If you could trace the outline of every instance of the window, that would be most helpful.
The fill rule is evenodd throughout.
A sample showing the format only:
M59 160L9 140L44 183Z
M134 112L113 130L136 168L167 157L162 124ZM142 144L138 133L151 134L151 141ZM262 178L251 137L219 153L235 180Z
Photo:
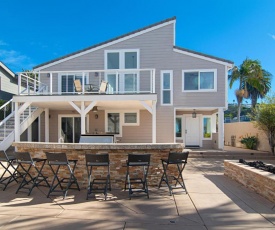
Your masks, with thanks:
M131 125L139 125L139 113L137 112L125 112L124 115L124 125L128 126Z
M116 134L120 134L120 113L107 113L107 132L109 133Z
M203 137L204 139L208 139L212 138L211 123L211 117L203 117Z
M176 138L181 138L182 136L182 118L180 117L176 117L175 126L175 132Z
M173 96L172 92L173 88L173 71L161 71L161 104L164 105L172 105L173 103Z
M59 134L60 132L59 138L61 138L64 143L79 143L79 141L81 134L81 117L77 115L59 115ZM88 117L86 117L86 130L88 126L89 128L88 121Z
M139 69L139 50L111 50L109 51L105 51L105 69L112 70L128 70L123 73L122 72L116 73L118 71L110 72L106 75L106 79L109 83L108 88L109 93L113 93L124 92L128 93L135 92L139 91L139 76L138 72L133 69ZM127 71L132 69L134 71Z
M183 85L183 91L195 92L200 91L205 91L203 92L212 91L216 91L217 79L217 70L213 69L209 69L211 70L193 70L183 71L183 77L182 75Z
M60 87L61 85L59 92L75 92L74 85L74 80L79 79L81 82L82 85L82 73L70 74L64 74L66 73L58 75L60 76ZM85 78L84 79L85 83L83 84L87 84L87 74L85 74Z

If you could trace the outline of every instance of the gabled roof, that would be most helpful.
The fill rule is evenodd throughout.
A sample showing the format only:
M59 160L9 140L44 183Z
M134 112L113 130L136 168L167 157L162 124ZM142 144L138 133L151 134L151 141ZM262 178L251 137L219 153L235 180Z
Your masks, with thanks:
M219 63L231 66L234 65L234 62L225 59L210 55L195 51L180 47L176 46L174 46L174 50L179 52L185 54L199 58L205 59L206 60L219 62Z
M4 69L10 76L14 78L16 76L14 72L9 69L5 64L0 61L0 67Z
M43 66L49 65L62 60L63 59L68 59L73 58L79 54L85 53L86 51L90 51L96 48L99 48L109 43L118 42L123 39L127 39L127 38L135 35L137 36L148 31L149 29L149 31L152 29L161 27L166 25L170 23L173 23L176 19L176 17L173 17L150 25L142 28L125 34L106 41L83 49L69 54L61 57L41 64L34 67L32 68L35 69L36 69Z

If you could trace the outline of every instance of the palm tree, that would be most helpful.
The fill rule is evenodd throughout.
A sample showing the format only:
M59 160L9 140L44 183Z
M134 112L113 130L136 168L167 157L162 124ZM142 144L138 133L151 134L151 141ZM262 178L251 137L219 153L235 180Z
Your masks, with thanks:
M239 68L235 66L232 70L232 74L229 77L229 85L231 89L234 82L239 80L239 88L235 92L238 104L238 121L240 121L241 107L242 102L244 98L250 98L252 101L252 106L255 107L258 98L264 98L264 97L270 89L271 85L271 74L263 69L262 68L260 62L257 60L245 59Z

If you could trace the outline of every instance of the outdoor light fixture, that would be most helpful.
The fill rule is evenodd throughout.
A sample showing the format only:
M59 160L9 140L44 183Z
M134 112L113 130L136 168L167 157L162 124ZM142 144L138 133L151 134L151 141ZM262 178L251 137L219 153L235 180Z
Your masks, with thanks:
M194 108L192 115L192 118L196 118L196 113Z
M94 106L92 110L92 112L96 112L94 113L98 112L98 110L97 106Z

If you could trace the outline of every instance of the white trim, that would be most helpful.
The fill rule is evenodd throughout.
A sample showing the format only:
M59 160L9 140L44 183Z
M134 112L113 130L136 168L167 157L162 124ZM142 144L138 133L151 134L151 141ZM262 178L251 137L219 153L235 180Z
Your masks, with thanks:
M74 77L74 81L76 76L80 76L82 80L80 81L83 81L83 74L85 81L83 85L82 83L82 87L84 88L84 84L86 84L88 82L89 78L89 73L80 71L80 72L75 71L73 72L69 72L63 71L65 72L59 72L58 75L58 93L62 93L62 76L66 76L66 83L68 87L68 77L69 75ZM67 88L66 91L67 92L69 92ZM71 92L75 92L74 90ZM52 74L52 73L53 72L49 73ZM74 84L73 87L74 89Z
M90 49L76 54L65 58L63 58L54 62L52 62L43 66L37 67L39 68L33 69L36 71L44 69L49 67L75 58L89 53L93 52L97 50L102 49L107 47L121 42L127 40L141 35L155 30L166 26L171 24L175 23L175 19L170 21L169 21L143 30L130 35L124 37L107 43Z
M164 106L169 106L173 105L173 70L162 70L160 72L161 78L160 85L161 83L160 87L161 91L161 105ZM170 74L170 89L163 89L163 75L166 73ZM170 101L169 105L168 103L163 103L163 91L170 91Z
M121 70L127 70L125 67L125 53L130 52L135 52L137 55L137 69L136 67L137 73L136 71L137 79L137 92L139 92L140 88L140 80L139 71L138 71L140 68L140 49L116 49L112 50L104 50L104 70L112 71L113 70L113 72L107 73L106 72L104 77L106 81L108 81L107 76L109 74L116 74L116 92L125 92L125 75L126 73L121 72ZM108 59L107 57L109 53L118 53L119 55L119 69L107 69ZM117 71L119 70L120 72L120 76L118 76ZM118 84L119 82L119 86Z
M213 116L209 115L202 115L201 120L202 120L201 122L202 124L201 129L202 133L201 131L201 136L202 140L212 140L213 126L213 122L214 122L213 120ZM211 131L210 136L209 138L204 137L204 118L209 118L211 123L210 126Z
M122 137L122 122L123 112L120 110L105 110L105 131L107 134L108 130L108 113L118 113L119 115L119 134L114 134L118 137Z
M233 66L233 64L228 62L222 61L212 58L197 54L191 52L185 51L175 48L173 48L173 51L178 53L186 55L197 58L208 61L219 64L224 65L230 68L234 67Z
M225 106L227 110L228 108L228 86L229 88L228 81L228 71L226 67L225 68Z
M5 66L1 61L0 63L0 67L1 67L8 73L13 77L15 77L15 73L14 73L10 70L9 70L7 66Z
M183 142L183 115L175 115L174 120L174 136L175 140L182 140ZM176 118L180 118L181 120L181 137L176 137Z
M129 110L123 112L123 126L139 126L140 124L140 115L139 110L137 110L129 111L131 110L127 111ZM135 113L136 115L137 122L135 123L126 123L125 120L125 114L127 113Z
M61 118L64 117L80 117L81 119L81 115L79 114L58 114L58 142L60 139L61 137L62 139L61 134ZM86 127L87 131L88 133L89 131L89 115L86 115L85 117L87 120L85 129Z
M182 92L186 93L193 92L191 93L197 92L195 93L202 92L217 92L217 69L189 69L187 70L182 70ZM200 84L200 73L203 72L213 72L214 74L214 88L212 89L206 89L190 90L185 90L184 87L184 74L190 72L197 72L199 73L199 77L198 88Z

